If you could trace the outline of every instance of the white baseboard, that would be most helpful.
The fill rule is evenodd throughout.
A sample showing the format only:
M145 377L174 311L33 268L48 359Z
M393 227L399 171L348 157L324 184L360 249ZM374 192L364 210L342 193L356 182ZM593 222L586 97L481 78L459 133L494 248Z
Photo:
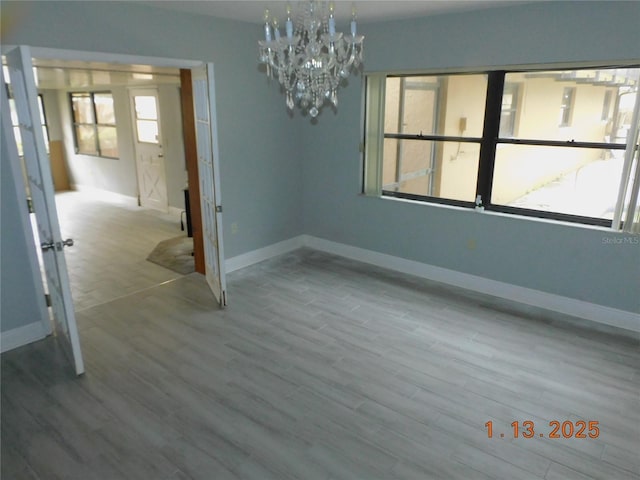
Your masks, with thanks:
M133 196L129 196L122 194L105 190L90 186L78 184L71 184L71 189L84 193L88 193L93 197L100 200L122 204L133 207L138 207L138 199Z
M591 321L640 333L640 314L515 285L497 281L398 257L306 235L301 235L288 240L228 259L225 263L227 273L237 270L302 247L306 247L411 275L466 289L475 292Z
M296 250L304 246L305 235L301 235L293 238L252 251L230 258L225 261L226 274L277 256Z
M78 184L72 184L71 186L72 190L88 194L97 199L108 202L117 203L131 207L138 207L138 199L134 196L130 196L97 188L90 186ZM167 214L175 216L179 218L182 213L186 209L172 206L167 206Z
M2 353L45 338L50 332L46 330L43 322L39 321L24 326L9 330L0 334L0 352Z
M174 217L180 218L182 214L185 210L184 208L180 208L172 206L169 206L168 211L169 215L176 216ZM186 221L186 216L185 218L185 223ZM186 224L185 227L186 229Z
M603 324L633 331L640 332L640 314L624 310L617 309L588 302L480 277L364 249L305 235L302 240L305 246L318 250L396 271L467 289L473 291L572 316L589 320Z

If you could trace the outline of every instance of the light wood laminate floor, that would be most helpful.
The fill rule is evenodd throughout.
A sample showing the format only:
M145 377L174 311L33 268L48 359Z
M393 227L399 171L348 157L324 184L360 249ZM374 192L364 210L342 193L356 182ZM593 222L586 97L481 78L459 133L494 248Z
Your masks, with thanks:
M63 238L73 237L75 245L65 250L75 308L79 311L179 277L179 274L150 262L145 259L160 241L186 234L180 230L180 217L149 209L97 199L90 194L78 192L56 193L56 201Z
M637 334L550 318L532 310L525 312L460 290L307 249L303 249L228 275L229 307L219 311L202 276L193 274L77 312L87 372L81 379L72 376L54 337L2 355L2 479L400 479L619 480L640 478L640 352ZM548 439L553 421L599 421L599 438ZM535 421L534 438L513 438L511 422ZM489 440L485 423L492 420L494 437Z

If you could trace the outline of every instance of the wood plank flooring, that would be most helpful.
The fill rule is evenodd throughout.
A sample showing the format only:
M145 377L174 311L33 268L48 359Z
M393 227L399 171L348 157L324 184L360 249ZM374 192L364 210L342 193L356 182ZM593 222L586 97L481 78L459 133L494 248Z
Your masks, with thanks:
M2 479L396 479L623 480L640 478L640 344L638 335L581 321L554 318L533 309L524 309L459 290L307 249L303 249L228 275L229 307L219 311L202 276L192 274L77 312L87 374L75 379L53 337L2 355L1 388ZM599 438L548 438L553 421L599 421ZM534 438L513 438L512 422L535 421ZM485 422L493 421L493 438L488 438Z
M108 202L95 198L90 194L78 192L56 193L56 201L63 238L73 237L75 245L65 251L75 307L77 311L180 277L177 273L149 262L146 258L160 241L186 234L180 230L178 217L149 209Z

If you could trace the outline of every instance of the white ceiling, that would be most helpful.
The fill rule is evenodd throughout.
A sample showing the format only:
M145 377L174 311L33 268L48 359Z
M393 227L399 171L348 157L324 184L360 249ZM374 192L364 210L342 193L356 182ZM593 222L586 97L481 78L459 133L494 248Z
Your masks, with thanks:
M339 21L345 21L350 17L352 5L356 5L358 22L368 23L386 20L395 20L467 10L475 10L519 3L529 3L524 0L438 0L416 1L372 0L360 0L355 2L344 0L336 0L336 16ZM202 15L207 15L259 24L263 21L264 10L268 7L275 16L284 15L287 1L247 1L243 0L229 1L206 0L202 1L180 0L149 0L140 2L150 6ZM298 1L293 0L291 2L295 12Z

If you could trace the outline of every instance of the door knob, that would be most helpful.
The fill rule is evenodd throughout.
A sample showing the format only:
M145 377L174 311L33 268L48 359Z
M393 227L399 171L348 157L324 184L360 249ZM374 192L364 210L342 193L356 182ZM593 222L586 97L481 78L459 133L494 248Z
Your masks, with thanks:
M69 238L57 243L52 241L46 242L42 242L41 244L41 248L44 252L45 251L55 248L59 251L61 251L62 250L64 246L70 247L74 245L74 240L71 238Z

